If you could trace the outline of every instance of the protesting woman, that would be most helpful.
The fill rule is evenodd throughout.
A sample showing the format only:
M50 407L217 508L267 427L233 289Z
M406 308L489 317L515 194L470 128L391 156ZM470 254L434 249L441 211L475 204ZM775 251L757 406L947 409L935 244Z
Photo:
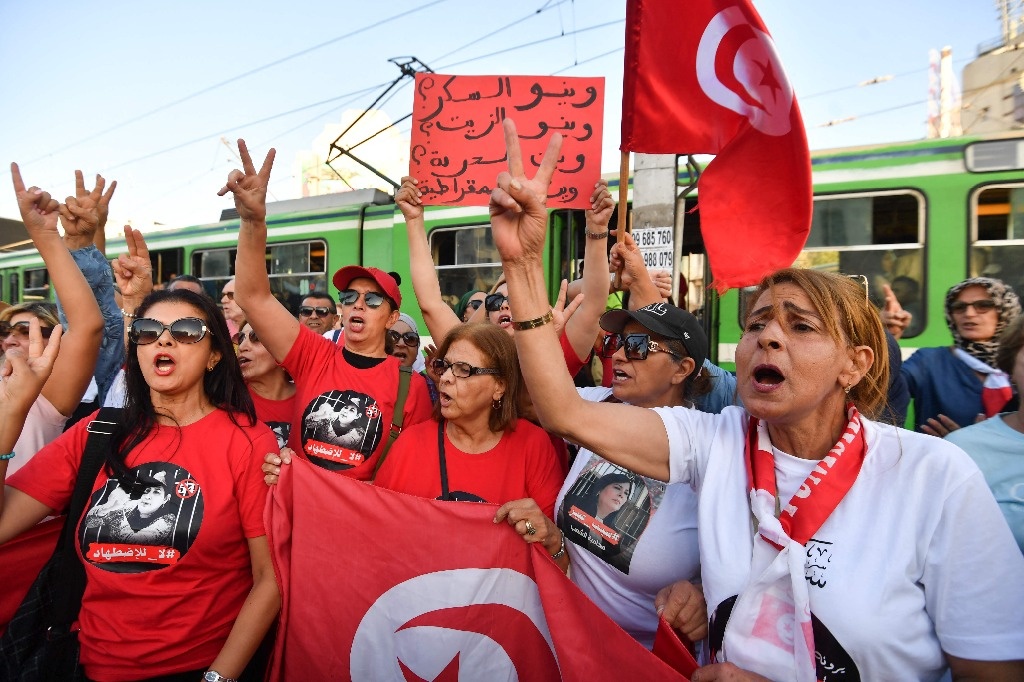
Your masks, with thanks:
M261 641L280 607L262 516L266 492L259 467L265 453L277 450L272 432L257 421L233 351L225 320L211 299L186 290L153 292L131 313L126 373L127 397L122 421L114 428L107 464L98 476L78 530L78 547L87 582L79 614L81 661L88 679L100 682L149 679L184 674L198 680L207 670L208 679L238 679ZM0 544L68 505L92 420L84 419L43 449L21 471L7 479L0 515ZM170 534L133 532L172 515ZM112 522L104 534L89 526L98 516ZM133 489L153 499L132 500Z
M506 333L493 325L472 323L455 326L443 341L433 362L434 373L438 377L439 403L435 406L434 419L405 429L395 443L377 475L376 485L424 497L448 500L500 503L531 496L549 514L553 513L555 498L561 482L559 463L549 437L542 429L517 416L521 381L513 342Z
M235 346L242 375L250 392L254 405L257 418L271 428L278 440L279 449L285 447L288 441L294 408L295 385L291 382L284 368L279 365L260 341L256 333L246 321L240 330L232 339Z
M757 289L736 354L738 393L744 407L728 407L718 416L677 407L654 409L582 400L557 357L557 340L546 323L515 336L523 371L543 425L612 462L652 479L689 483L698 493L698 527L704 595L712 615L709 638L713 664L696 672L693 680L750 679L939 679L949 667L954 679L1018 679L1024 676L1024 562L979 470L958 447L870 420L880 410L887 388L886 344L878 314L857 283L842 276L790 268L766 277ZM559 154L561 136L554 135L535 178L526 177L514 123L505 119L509 172L501 174L491 199L492 228L509 286L514 321L546 320L550 308L542 268L547 189Z
M966 279L951 288L946 295L945 306L946 321L954 340L953 346L919 349L901 366L914 402L915 427L932 435L943 436L956 429L973 424L980 415L990 417L1002 411L1012 394L1007 376L995 366L996 353L1002 333L1022 312L1018 296L1000 280L984 277Z

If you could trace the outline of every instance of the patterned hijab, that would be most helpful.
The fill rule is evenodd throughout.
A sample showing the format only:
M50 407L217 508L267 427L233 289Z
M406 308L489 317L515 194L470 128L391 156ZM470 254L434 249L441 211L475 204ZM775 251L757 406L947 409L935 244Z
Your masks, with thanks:
M948 290L945 301L945 319L954 339L955 346L988 365L992 367L996 367L996 355L1001 334L1021 312L1021 305L1017 294L1008 286L1000 280L986 277L975 277L963 281ZM961 292L969 286L982 286L995 303L998 314L998 320L993 337L985 341L966 341L961 337L953 320L951 307Z

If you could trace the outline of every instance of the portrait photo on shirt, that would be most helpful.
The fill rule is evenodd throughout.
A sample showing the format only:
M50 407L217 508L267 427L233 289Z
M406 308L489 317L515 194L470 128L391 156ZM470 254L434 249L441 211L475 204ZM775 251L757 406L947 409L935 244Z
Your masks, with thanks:
M302 447L312 463L333 470L347 469L362 464L374 451L381 438L381 411L374 399L367 395L349 390L333 390L316 397L305 409L302 420Z
M186 554L196 537L203 520L204 502L200 487L188 471L176 465L163 462L151 462L132 468L124 478L111 478L91 496L87 511L80 524L79 539L84 558L97 567L116 573L137 573L174 565Z
M283 448L287 444L292 423L288 422L269 421L265 422L275 435L279 448Z
M665 483L643 477L591 454L591 458L568 490L557 513L559 527L570 541L592 553L627 575L635 547L661 502L665 492Z

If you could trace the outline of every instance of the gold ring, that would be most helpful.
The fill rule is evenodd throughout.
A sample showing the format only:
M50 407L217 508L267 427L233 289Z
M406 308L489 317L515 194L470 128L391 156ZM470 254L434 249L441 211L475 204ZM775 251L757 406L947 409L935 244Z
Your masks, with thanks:
M537 534L536 533L536 529L528 519L526 522L526 534L531 535Z

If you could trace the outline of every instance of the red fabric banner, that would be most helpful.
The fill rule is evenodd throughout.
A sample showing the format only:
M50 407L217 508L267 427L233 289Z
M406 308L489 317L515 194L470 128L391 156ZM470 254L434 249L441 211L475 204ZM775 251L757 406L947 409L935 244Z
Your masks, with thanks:
M697 182L702 232L713 275L712 286L719 290L756 284L763 275L794 263L809 234L813 199L809 150L797 102L763 22L747 0L628 0L621 150L645 153L716 154Z
M422 73L416 75L410 155L410 174L418 180L424 204L445 205L487 205L499 171L508 168L502 122L508 116L517 124L526 172L532 176L540 164L552 133L563 134L561 155L549 190L548 205L554 208L590 208L590 197L600 176L603 127L604 78L544 76L458 76Z
M0 594L0 633L1 635L41 570L53 553L60 536L65 516L60 516L46 520L0 547L0 566L4 573L4 587Z
M376 488L295 459L284 471L268 499L266 519L283 602L271 676L272 680L456 680L460 679L553 681L563 679L620 680L624 672L643 680L685 680L615 625L571 583L539 545L529 546L506 524L493 524L494 505L430 500Z

